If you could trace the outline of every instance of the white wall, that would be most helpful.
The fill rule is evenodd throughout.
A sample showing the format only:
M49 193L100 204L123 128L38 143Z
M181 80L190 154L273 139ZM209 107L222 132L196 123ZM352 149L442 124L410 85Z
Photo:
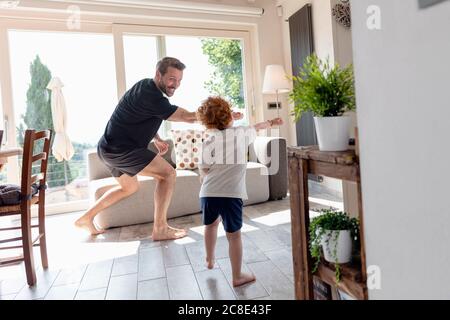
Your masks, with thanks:
M351 28L349 29L338 23L334 17L332 17L333 41L335 62L343 67L353 63L352 36ZM344 203L344 209L351 217L357 217L359 209L358 208L357 187L356 183L345 181L339 181L339 186L335 179L335 188L342 188L342 191ZM352 124L350 128L350 137L355 137L355 128L357 125L356 112L351 112L347 112L346 115L350 116L352 120ZM340 0L331 0L331 9L337 4L340 3Z
M291 74L292 70L290 40L289 24L286 20L308 3L312 4L312 16L313 28L314 48L316 53L320 58L325 59L329 58L331 63L337 62L342 65L346 65L352 62L351 31L338 24L332 15L332 8L339 0L284 0L277 3L283 6L283 12L284 18L282 24L283 39L285 67L287 72ZM342 193L342 181L325 177L323 185L339 193ZM291 116L289 129L290 141L292 145L296 145L296 125L293 118ZM289 110L293 110L292 103Z
M283 18L282 27L285 67L287 72L291 75L292 69L291 56L290 39L289 24L286 20L307 4L312 4L312 11L313 33L315 51L318 56L323 59L329 58L331 63L334 63L336 54L341 59L345 65L351 58L351 42L348 30L338 30L331 13L332 5L334 0L281 0L277 3L283 7ZM292 116L289 129L290 141L292 145L296 145L296 128ZM350 47L350 52L345 49ZM335 48L341 48L336 52ZM290 108L292 111L293 107L291 104ZM344 34L347 38L342 38ZM339 41L340 45L336 45Z
M332 16L333 40L335 61L342 66L346 66L353 62L352 41L352 36L351 29L345 27L336 21L336 19ZM331 0L331 8L334 8L335 5L342 2L339 0Z
M285 64L282 39L282 27L283 17L278 15L275 1L271 0L264 0L257 3L264 8L265 12L258 22L259 50L258 50L260 57L260 70L259 68L261 82L258 85L258 90L262 89L265 67L271 64ZM259 106L263 111L257 119L258 122L277 117L277 111L272 109L268 110L267 103L270 102L276 102L276 95L270 95L264 94L262 97L263 101ZM283 94L279 96L282 107L280 110L280 117L287 120L289 117L289 109L287 99L287 94ZM289 145L291 143L289 134L291 123L285 120L285 124L280 129L280 135L286 138Z
M448 146L450 134L450 104L449 100L450 48L449 34L450 26L450 2L445 2L426 10L419 10L417 0L352 0L353 38L360 141L362 183L367 261L369 265L378 265L381 269L381 290L370 290L370 299L450 299L450 278L448 274L450 262L450 210L448 205L450 172L450 152ZM369 5L378 5L381 9L381 31L371 31L366 26L367 15L366 11Z

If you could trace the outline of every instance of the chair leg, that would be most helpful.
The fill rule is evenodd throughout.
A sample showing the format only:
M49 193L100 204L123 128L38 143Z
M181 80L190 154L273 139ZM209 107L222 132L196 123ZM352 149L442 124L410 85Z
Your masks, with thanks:
M39 223L39 232L42 236L39 241L40 246L41 258L42 265L44 269L48 269L48 264L47 245L46 240L45 219L45 208L44 201L39 201L39 211L38 215Z
M26 208L22 208L21 223L22 221L22 233L23 251L27 281L29 286L34 286L36 283L36 276L34 264L33 246L32 242L31 223L31 217L30 206L26 206Z

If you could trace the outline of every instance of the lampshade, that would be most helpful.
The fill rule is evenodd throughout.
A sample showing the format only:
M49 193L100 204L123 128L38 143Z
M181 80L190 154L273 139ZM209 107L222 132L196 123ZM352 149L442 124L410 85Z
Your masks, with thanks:
M263 88L263 94L275 94L278 89L278 93L285 93L291 91L291 84L287 77L286 78L286 73L282 65L268 65L266 67Z

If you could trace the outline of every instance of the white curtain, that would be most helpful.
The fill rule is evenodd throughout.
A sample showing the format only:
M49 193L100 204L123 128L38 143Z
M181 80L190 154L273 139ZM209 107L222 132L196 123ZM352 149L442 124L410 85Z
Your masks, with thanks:
M56 77L52 78L47 87L51 92L51 106L52 116L55 133L54 141L53 143L52 152L57 161L70 160L74 154L74 149L72 144L66 132L67 124L67 116L64 97L63 98L62 90L63 84L59 78Z

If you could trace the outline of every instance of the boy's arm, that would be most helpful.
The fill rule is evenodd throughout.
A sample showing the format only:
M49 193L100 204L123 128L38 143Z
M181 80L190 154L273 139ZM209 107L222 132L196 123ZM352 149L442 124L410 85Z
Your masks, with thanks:
M257 130L260 130L270 128L273 126L278 126L283 124L283 120L280 118L274 118L276 119L269 120L262 122L258 123L252 126Z

